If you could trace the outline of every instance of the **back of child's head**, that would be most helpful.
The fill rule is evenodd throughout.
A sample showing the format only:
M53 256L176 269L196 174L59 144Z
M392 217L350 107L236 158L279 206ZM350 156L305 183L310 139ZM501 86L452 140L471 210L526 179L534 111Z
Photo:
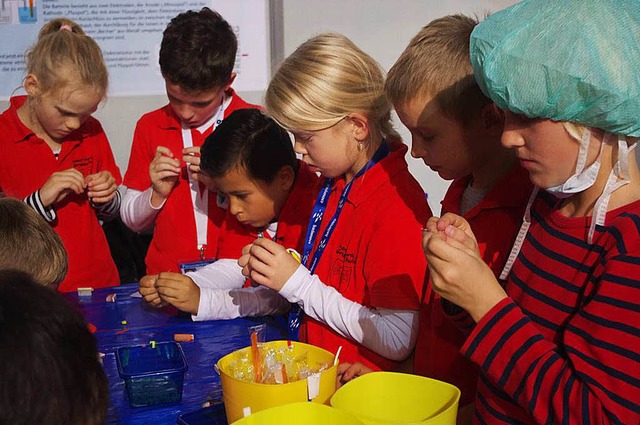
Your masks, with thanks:
M464 124L477 117L483 106L491 102L481 91L474 78L469 55L469 38L478 21L465 15L458 14L441 17L430 22L415 36L388 72L385 90L392 103L397 106L421 99L433 101L443 114Z
M64 247L59 237L47 222L39 216L37 212L20 200L9 198L0 198L0 270L11 269L19 270L29 274L40 284L56 288L66 275L67 269L67 255Z
M300 130L315 131L324 129L336 124L353 112L359 112L367 116L371 129L385 137L400 139L390 121L390 104L384 92L384 76L380 65L370 56L357 47L353 42L343 35L331 33L325 33L312 38L301 45L283 62L269 84L265 98L267 112L281 125L289 130Z
M107 379L99 361L96 342L81 314L77 311L58 293L35 283L30 276L22 272L3 270L0 274L0 383L0 423L16 425L38 424L59 425L98 425L104 423L109 400Z
M225 86L229 81L235 64L237 48L237 39L234 31L227 21L218 13L204 6L199 12L189 11L180 14L171 20L164 32L160 49L159 62L161 71L164 78L174 84L178 85L187 92L195 93Z
M208 136L201 148L201 160L200 167L203 173L214 178L222 177L234 169L243 169L251 179L264 181L268 183L272 182L281 168L285 166L289 166L296 170L298 165L291 140L287 132L272 119L266 116L259 109L242 109L235 111L222 121L212 134Z
M93 38L86 35L80 26L71 20L64 18L57 18L45 24L41 29L37 41L28 51L26 56L27 66L27 73L37 77L41 94L57 90L68 85L92 86L102 96L106 96L108 85L108 71L100 48Z

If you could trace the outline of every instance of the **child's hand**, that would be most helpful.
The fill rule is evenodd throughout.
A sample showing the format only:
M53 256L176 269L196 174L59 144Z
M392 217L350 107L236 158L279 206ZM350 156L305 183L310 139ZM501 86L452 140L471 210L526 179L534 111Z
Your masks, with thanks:
M171 304L180 310L188 313L196 315L198 312L200 297L200 288L194 283L192 279L187 276L177 273L164 272L159 274L156 283L157 290L162 301L166 302Z
M54 172L39 190L40 196L43 206L48 207L61 201L72 192L78 194L83 193L86 185L84 177L81 172L73 168L57 172Z
M348 363L340 363L337 369L337 373L336 390L351 380L368 373L370 373L374 371L361 363L357 362L352 364Z
M468 223L461 217L452 214L448 214L441 218L430 219L423 240L423 247L429 266L429 271L433 288L439 295L465 309L477 323L495 304L508 296L497 281L493 273L480 256L476 241Z
M116 180L109 171L101 171L101 172L87 176L85 180L88 188L88 196L91 201L98 204L106 203L115 197L115 193L117 189Z
M243 269L243 274L251 278L253 282L266 286L277 291L281 289L298 267L300 263L280 245L266 238L260 238L255 240L253 244L243 247L242 256L237 262Z
M172 153L168 148L158 145L155 156L149 167L149 173L152 184L153 191L151 201L152 205L159 206L166 200L176 184L181 171L179 160L174 158Z
M192 178L197 181L202 181L201 177L203 176L200 172L200 147L194 147L185 148L182 152L183 156L183 160L187 165L188 170L190 173Z
M155 307L161 308L169 304L161 299L157 290L156 283L158 279L158 275L147 275L142 277L139 284L139 291L142 296L146 302Z

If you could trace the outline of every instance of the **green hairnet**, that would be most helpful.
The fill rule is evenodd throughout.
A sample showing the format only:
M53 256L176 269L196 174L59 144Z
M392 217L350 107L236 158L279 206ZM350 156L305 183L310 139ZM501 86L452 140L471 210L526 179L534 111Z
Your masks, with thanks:
M470 43L471 60L476 78L481 88L499 107L531 117L581 123L613 133L636 137L640 136L640 0L527 0L491 15L472 32Z

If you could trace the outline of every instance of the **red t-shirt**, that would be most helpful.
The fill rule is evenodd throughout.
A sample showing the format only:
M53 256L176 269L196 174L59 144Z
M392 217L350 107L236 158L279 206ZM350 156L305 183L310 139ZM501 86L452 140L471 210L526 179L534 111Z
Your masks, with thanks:
M294 184L277 218L278 223L275 241L286 248L292 248L302 252L306 231L316 197L318 177L304 162L299 161L299 167ZM241 225L227 209L224 225L224 230L220 238L217 259L223 258L236 259L241 257L242 248L256 239L258 234L256 229Z
M106 136L99 122L92 117L88 118L79 129L70 134L63 142L58 160L45 141L38 137L20 121L16 111L27 101L25 96L11 97L11 106L0 117L0 187L5 195L22 199L40 188L54 172L75 168L85 176L106 170L112 174L117 184L121 184L121 177ZM58 233L68 254L68 272L65 279L59 286L59 291L71 291L81 287L105 287L119 284L119 275L110 253L105 235L85 192L77 195L71 192L63 201L53 205L58 218L52 223L53 229ZM35 268L39 259L34 259Z
M431 214L422 188L409 172L405 158L407 147L400 143L393 143L389 154L354 182L332 235L329 240L314 272L324 284L332 286L348 299L368 307L418 310L426 269L426 261L421 247L422 237L421 229ZM305 316L301 330L301 339L335 353L342 346L341 359L345 362L360 362L376 370L392 370L398 368L398 363L375 353L359 344L343 337L324 324ZM343 179L337 180L331 192L318 234L321 235L334 214L345 183ZM320 235L315 242L320 243Z
M420 329L415 351L414 364L414 373L452 383L462 391L461 406L470 403L475 399L478 370L472 363L459 352L466 338L465 334L454 324L443 310L440 296L436 295L428 284L420 313ZM533 188L527 171L516 164L484 197L480 203L466 213L464 217L469 223L476 237L482 258L498 277L505 264L522 221L527 202ZM442 213L450 212L458 214L464 190L469 184L471 176L452 181L442 203Z
M179 272L179 263L200 259L200 252L197 245L197 234L187 170L183 163L183 169L176 185L156 218L153 236L146 258L147 273L152 274L169 271ZM143 191L148 189L151 185L149 166L153 160L157 146L164 146L171 150L176 158L182 158L183 145L181 124L170 105L166 105L162 108L143 115L136 125L129 163L124 180L124 185L134 190ZM216 193L210 193L208 200L207 242L204 254L206 258L215 258L218 247L221 226L226 212L216 204ZM245 102L230 89L226 94L233 97L224 113L225 117L237 109L257 107ZM201 146L205 139L213 131L213 127L202 135L196 130L191 130L193 146Z

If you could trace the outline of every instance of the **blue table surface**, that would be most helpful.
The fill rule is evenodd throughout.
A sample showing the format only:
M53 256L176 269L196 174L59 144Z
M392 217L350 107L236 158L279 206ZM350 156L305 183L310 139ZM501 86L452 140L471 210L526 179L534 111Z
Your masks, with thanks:
M145 304L143 300L130 296L138 290L138 284L127 284L119 286L94 290L91 296L79 296L76 292L63 294L78 307L88 322L96 326L96 335L99 352L106 354L103 361L105 372L109 380L110 400L107 423L142 424L176 424L180 416L184 415L180 424L197 425L204 422L213 425L226 425L222 404L206 409L201 408L206 401L221 402L220 380L213 368L218 359L231 352L250 345L249 327L264 323L268 326L265 340L287 339L287 317L271 317L247 318L219 321L193 322L189 316L172 309L156 309ZM181 343L189 367L185 374L182 401L178 403L135 408L129 407L124 381L119 377L115 357L116 348L146 344L152 341L172 341L175 333L195 334L195 341ZM113 293L117 294L115 302L107 302L106 297Z

